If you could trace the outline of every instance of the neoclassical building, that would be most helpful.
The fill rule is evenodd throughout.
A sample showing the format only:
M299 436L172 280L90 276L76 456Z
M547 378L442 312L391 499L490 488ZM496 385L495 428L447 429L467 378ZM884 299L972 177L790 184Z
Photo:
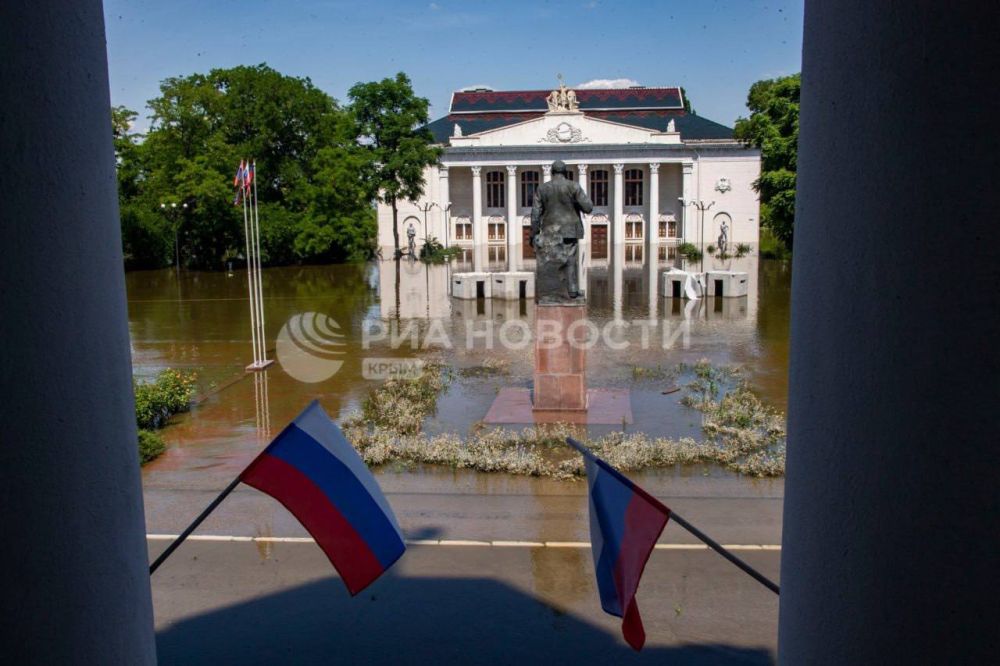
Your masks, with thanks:
M487 88L454 92L448 115L428 125L443 152L439 165L427 170L424 197L399 206L400 234L405 244L406 230L412 223L419 239L429 234L447 245L468 247L477 269L503 262L513 269L533 255L528 239L532 198L536 187L550 178L550 163L559 158L571 166L571 176L585 188L596 206L586 218L583 254L592 266L615 256L657 256L662 261L680 241L706 245L716 243L724 224L731 243L757 244L759 227L759 200L751 185L760 172L760 153L734 140L732 129L684 110L682 91L678 87L571 90L561 86L558 90L494 91ZM379 246L390 249L393 244L391 208L378 206Z

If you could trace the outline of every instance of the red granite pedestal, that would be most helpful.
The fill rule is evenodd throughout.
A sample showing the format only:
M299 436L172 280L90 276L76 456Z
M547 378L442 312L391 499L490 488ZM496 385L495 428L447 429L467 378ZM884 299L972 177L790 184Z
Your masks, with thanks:
M594 388L588 390L586 380L586 361L588 328L585 324L587 309L585 305L538 305L536 309L534 389L509 387L501 389L483 421L492 424L520 424L561 422L577 424L614 424L632 423L629 389Z
M537 411L587 411L586 367L586 341L587 327L582 324L586 321L587 309L584 304L576 305L537 305L536 310L535 335L535 356L533 409Z

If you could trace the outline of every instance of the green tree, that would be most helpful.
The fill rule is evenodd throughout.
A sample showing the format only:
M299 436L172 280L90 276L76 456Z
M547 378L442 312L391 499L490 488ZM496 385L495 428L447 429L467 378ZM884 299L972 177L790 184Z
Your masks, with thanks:
M789 76L755 82L750 88L747 105L751 112L750 117L737 119L734 134L738 140L761 149L762 154L761 177L753 184L761 199L761 221L790 249L793 243L799 109L801 78L800 73Z
M379 82L359 83L351 88L348 94L351 101L350 111L354 122L354 133L359 145L368 153L367 175L372 195L392 207L392 226L396 257L401 254L398 224L398 201L416 200L422 193L424 185L424 168L436 163L442 151L433 145L433 136L427 128L429 101L415 95L408 77L400 71L394 78L386 78Z
M233 206L232 176L240 159L254 158L261 217L262 257L271 264L364 257L374 236L371 203L365 184L365 151L357 145L352 122L332 97L315 87L309 79L286 76L264 65L212 70L206 74L167 78L160 84L161 95L150 101L152 127L140 142L129 135L127 128L136 115L125 109L115 109L112 114L118 157L126 255L133 258L132 265L164 265L161 243L149 225L170 226L160 213L159 202L172 201L188 204L178 215L182 262L193 267L222 268L227 260L242 255L244 245L243 208ZM166 229L172 245L173 231Z

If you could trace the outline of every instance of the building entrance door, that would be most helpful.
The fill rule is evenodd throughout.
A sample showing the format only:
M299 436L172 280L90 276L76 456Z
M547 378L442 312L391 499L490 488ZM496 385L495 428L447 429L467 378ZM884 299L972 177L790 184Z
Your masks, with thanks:
M608 259L608 225L591 225L591 257L595 259Z

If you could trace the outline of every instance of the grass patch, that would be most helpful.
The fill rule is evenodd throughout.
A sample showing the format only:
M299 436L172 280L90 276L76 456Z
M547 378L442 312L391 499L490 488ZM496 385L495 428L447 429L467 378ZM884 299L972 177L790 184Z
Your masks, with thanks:
M369 466L431 464L460 469L566 479L580 478L586 474L581 457L564 444L566 437L579 434L575 428L561 423L515 430L500 428L476 428L467 438L451 433L430 436L420 431L423 420L435 412L437 398L451 379L451 372L438 363L428 363L418 379L388 381L372 390L359 412L343 420L345 434ZM639 370L640 375L659 378L689 373L692 377L681 403L702 413L706 440L653 438L641 433L616 432L583 443L621 471L699 464L715 464L748 476L781 476L784 472L784 416L762 404L743 379L740 368L715 366L704 360L693 365Z
M677 376L678 372L676 367L665 368L658 364L657 366L651 367L632 365L630 372L632 379L637 381L646 380L659 380L672 378Z
M482 365L458 369L459 376L464 377L484 377L505 376L510 374L509 363L507 360L500 358L487 358Z

